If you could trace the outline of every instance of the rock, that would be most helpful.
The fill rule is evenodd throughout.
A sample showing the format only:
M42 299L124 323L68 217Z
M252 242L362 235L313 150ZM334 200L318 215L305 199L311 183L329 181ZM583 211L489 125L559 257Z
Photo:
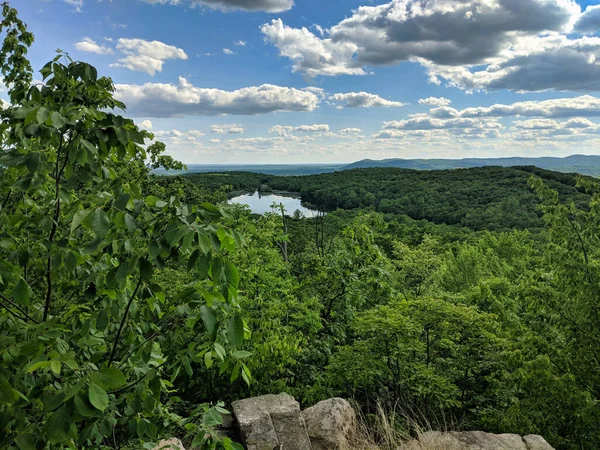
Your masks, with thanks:
M313 450L345 450L350 448L350 443L356 431L357 420L355 412L351 405L345 400L340 398L334 398L328 400L322 401L302 412Z
M299 404L288 394L283 393L278 395L267 395L233 402L232 408L239 427L240 435L248 450L311 450L311 445L301 413Z
M493 434L480 431L460 432L450 432L444 433L435 431L431 431L423 434L418 441L412 441L408 443L406 447L411 450L426 450L432 448L442 448L446 450L555 450L541 436L533 435L529 435L524 437L514 434Z
M160 441L156 447L155 446L153 450L185 450L185 448L180 440L175 438L171 438L173 439L164 440Z
M553 448L542 436L536 435L528 435L523 437L523 439L526 444L528 450L553 450Z

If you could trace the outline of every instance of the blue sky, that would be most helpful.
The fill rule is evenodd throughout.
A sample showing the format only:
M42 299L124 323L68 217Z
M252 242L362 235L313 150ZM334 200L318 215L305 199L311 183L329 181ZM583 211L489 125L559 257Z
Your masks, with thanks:
M128 104L128 114L166 143L171 154L186 163L293 163L348 162L366 158L435 158L566 155L575 153L600 154L600 7L593 1L553 0L78 0L12 0L37 39L30 56L38 69L61 47L75 59L89 61L116 82L117 96Z

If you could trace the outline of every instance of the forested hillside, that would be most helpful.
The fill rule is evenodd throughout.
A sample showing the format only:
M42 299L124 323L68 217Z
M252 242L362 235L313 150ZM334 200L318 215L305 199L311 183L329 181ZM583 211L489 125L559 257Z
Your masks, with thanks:
M559 173L531 167L483 167L479 168L436 171L422 171L387 168L360 169L308 176L280 177L242 172L199 174L189 175L189 179L195 184L213 190L228 185L234 190L269 188L300 193L304 201L323 211L333 211L337 209L367 209L385 214L391 217L405 215L415 220L424 219L436 224L459 225L474 230L498 231L516 229L539 230L544 225L538 207L540 201L528 186L528 180L533 175L540 177L550 187L558 192L562 201L572 201L581 208L589 201L589 195L576 187L577 175Z
M166 146L120 113L126 106L114 98L115 85L90 65L61 52L36 75L25 56L34 38L12 7L3 2L0 28L6 40L0 50L0 68L10 101L0 108L0 446L8 450L151 449L161 438L180 437L188 446L206 450L241 450L243 446L215 432L232 400L259 394L286 391L307 406L337 395L354 400L377 446L383 441L376 412L386 410L405 437L416 431L414 425L543 435L558 449L600 449L600 184L593 179L523 167L430 172L374 169L292 178L243 173L209 174L170 178L151 176L153 169L181 170L183 166L165 154ZM262 188L294 190L329 213L308 219L273 204L273 213L254 215L246 206L225 204L227 191Z
M517 166L534 166L544 169L567 173L572 172L587 175L596 176L600 175L600 156L594 155L573 155L562 158L558 157L528 157L480 158L448 159L408 159L362 160L343 166L339 170L347 170L359 168L372 168L376 167L399 168L423 170L440 170L492 166L512 167Z

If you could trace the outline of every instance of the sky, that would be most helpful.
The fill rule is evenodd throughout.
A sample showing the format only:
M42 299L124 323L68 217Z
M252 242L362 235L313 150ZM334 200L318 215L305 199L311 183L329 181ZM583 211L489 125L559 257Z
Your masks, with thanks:
M597 1L551 0L39 0L11 0L37 39L29 55L36 70L53 58L58 47L75 59L89 62L115 81L115 96L128 106L125 113L167 145L168 153L186 164L250 164L345 163L367 158L445 158L600 154L600 6Z

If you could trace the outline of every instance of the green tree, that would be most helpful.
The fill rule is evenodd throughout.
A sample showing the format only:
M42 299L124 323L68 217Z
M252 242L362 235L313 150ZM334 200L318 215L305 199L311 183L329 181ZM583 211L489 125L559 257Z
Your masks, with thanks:
M237 299L238 271L226 256L236 249L237 236L220 225L225 211L209 203L187 207L174 198L164 201L154 196L143 197L140 184L152 167L178 168L182 165L163 155L164 145L158 142L148 145L153 135L139 130L133 121L113 112L125 106L114 98L112 80L98 76L95 68L61 53L41 70L43 84L31 85L32 72L24 56L33 39L13 8L4 3L2 29L6 34L0 57L0 65L12 102L0 112L0 360L0 447L26 449L104 446L136 448L172 432L193 434L196 445L218 445L207 431L218 422L216 410L201 405L184 419L171 411L178 399L170 394L175 378L188 370L190 360L215 361L233 368L243 365L233 354L247 336ZM154 278L172 260L195 272L196 281L186 297L172 297ZM183 341L173 354L163 352L173 338ZM219 444L231 447L230 440Z

